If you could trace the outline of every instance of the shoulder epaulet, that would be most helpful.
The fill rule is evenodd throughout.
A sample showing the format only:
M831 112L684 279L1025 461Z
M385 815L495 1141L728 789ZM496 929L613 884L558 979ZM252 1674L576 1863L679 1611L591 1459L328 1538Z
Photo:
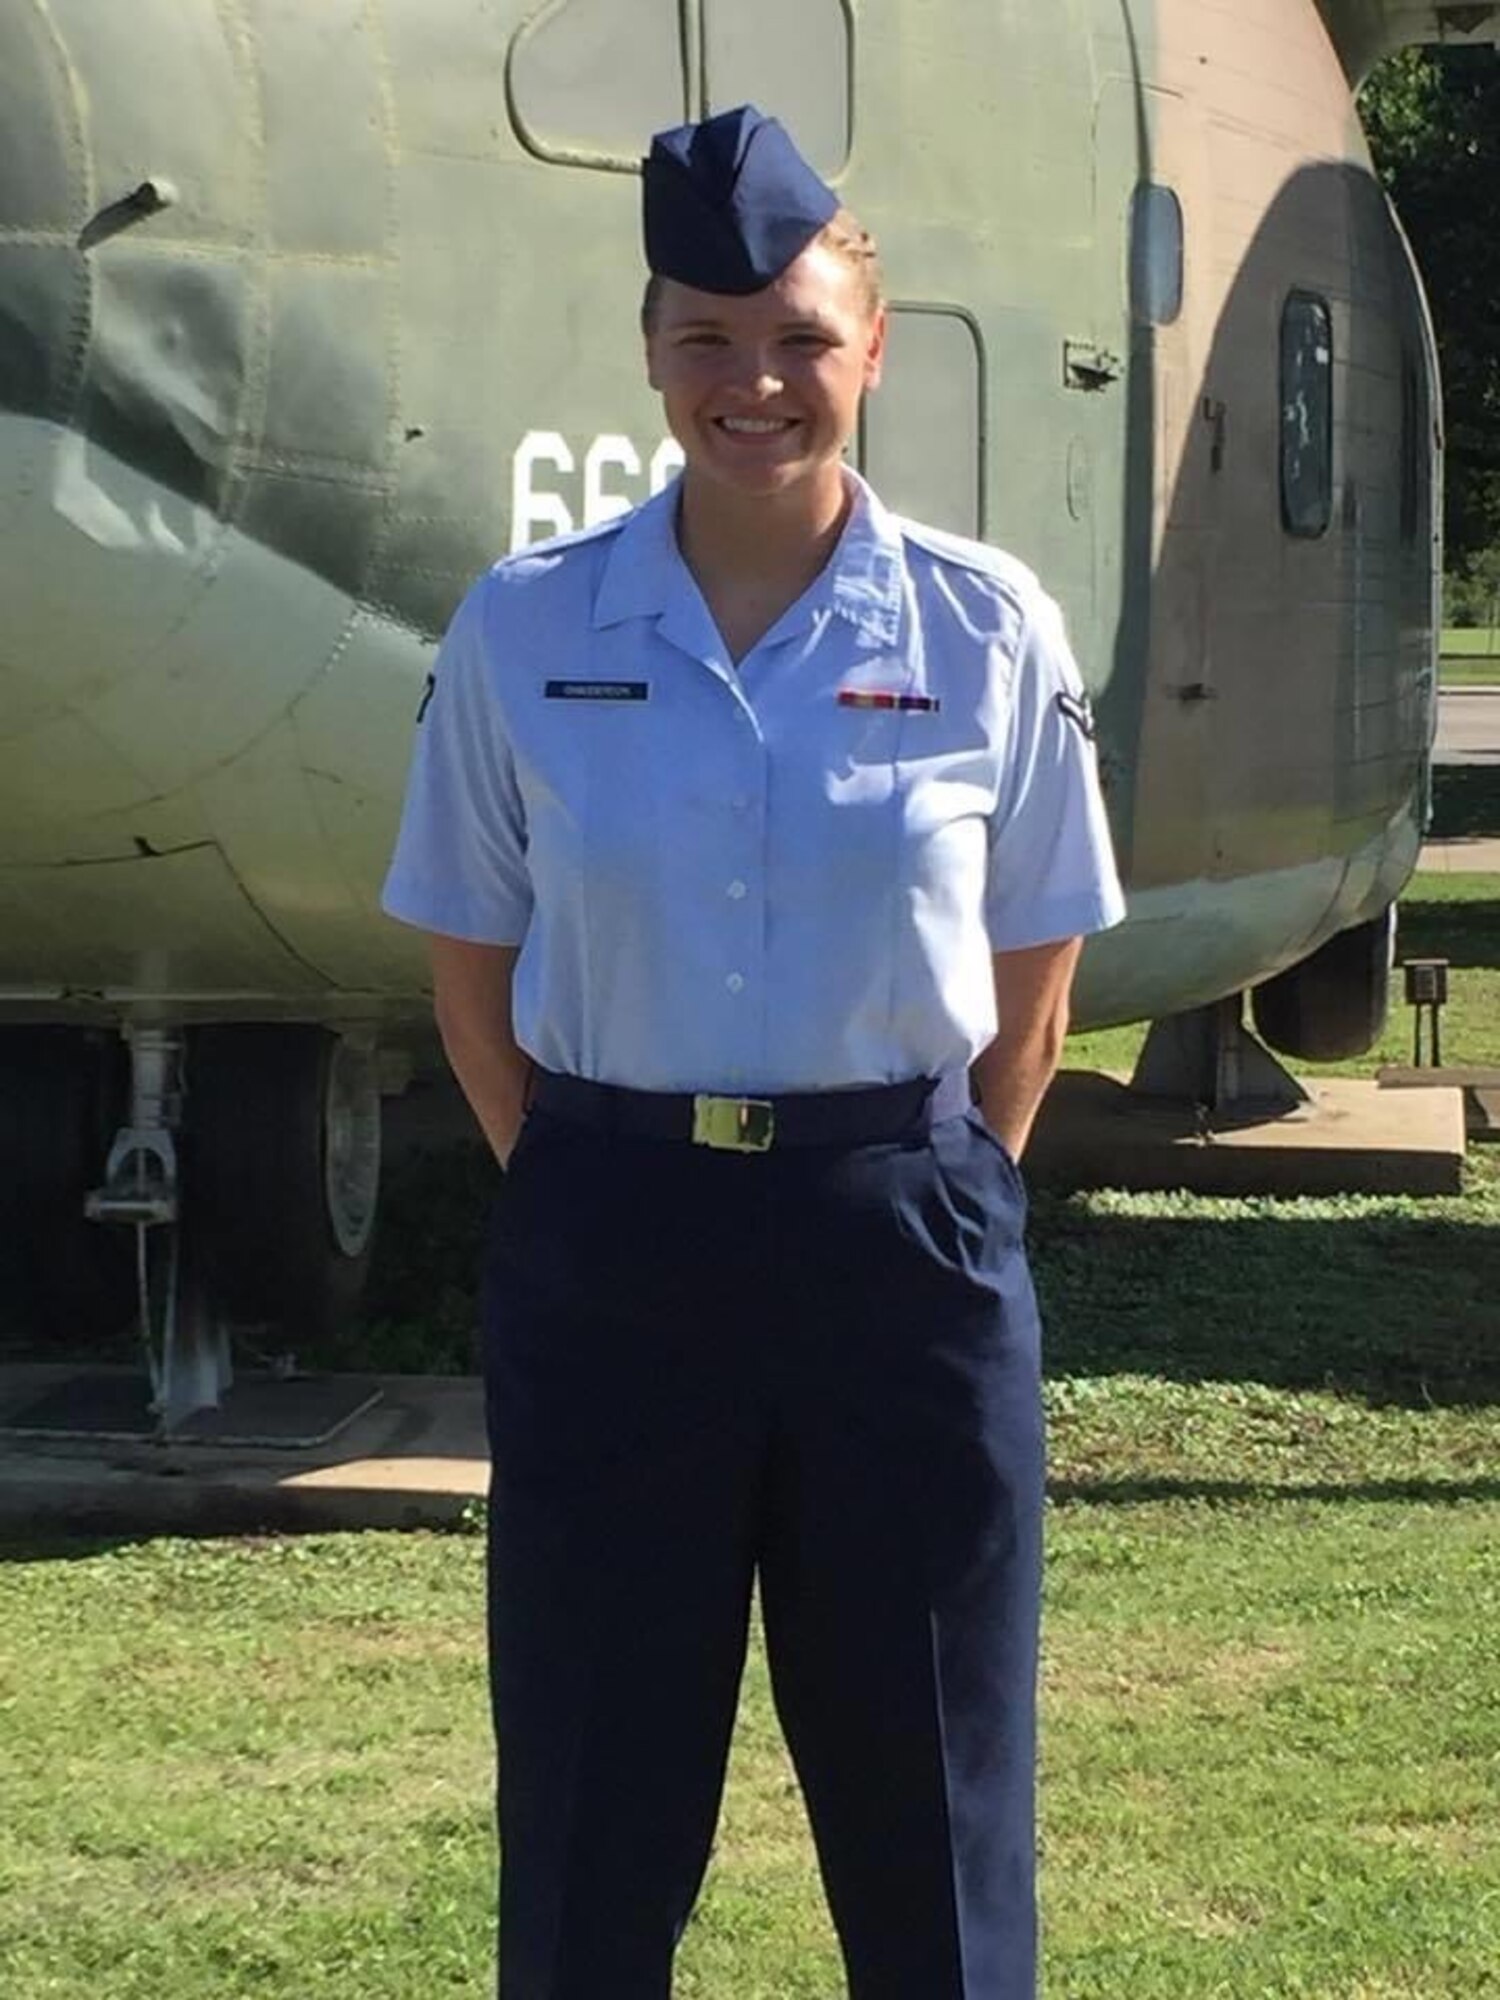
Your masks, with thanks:
M901 517L896 521L902 537L916 546L946 562L982 575L1004 585L1020 602L1040 587L1035 573L1017 558L995 546Z
M550 566L555 558L580 547L590 546L619 535L630 516L627 512L601 523L553 536L526 546L498 559L491 567L489 575L524 574L534 566Z

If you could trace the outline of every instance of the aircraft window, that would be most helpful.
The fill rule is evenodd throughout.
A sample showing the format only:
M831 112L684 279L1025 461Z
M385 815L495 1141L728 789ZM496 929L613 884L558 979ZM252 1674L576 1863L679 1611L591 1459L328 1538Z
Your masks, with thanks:
M861 467L884 500L901 513L963 535L982 536L981 473L985 435L982 359L978 330L966 315L946 308L891 308L882 384L865 402L861 427Z
M1400 530L1402 542L1409 545L1416 542L1420 521L1421 467L1421 397L1416 363L1409 353L1402 356L1402 410L1400 484Z
M527 18L511 45L506 79L512 122L522 143L538 157L559 163L635 171L649 135L688 118L677 0L550 0Z
M773 110L789 130L807 158L824 178L836 178L847 166L851 144L852 27L848 0L760 0L752 7L735 0L708 0L704 14L704 50L710 112L749 101Z
M1162 326L1174 324L1182 310L1184 275L1184 223L1180 200L1173 189L1156 183L1139 186L1133 197L1130 245L1130 292L1132 313L1137 323Z
M1281 482L1283 523L1290 534L1313 539L1327 532L1332 516L1333 468L1332 328L1329 308L1323 300L1304 293L1292 293L1284 310L1281 345L1282 472Z

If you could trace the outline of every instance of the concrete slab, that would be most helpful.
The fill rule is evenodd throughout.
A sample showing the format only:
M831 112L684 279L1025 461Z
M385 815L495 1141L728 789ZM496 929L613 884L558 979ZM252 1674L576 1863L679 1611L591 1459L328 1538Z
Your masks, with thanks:
M1434 748L1435 762L1453 764L1500 763L1500 688L1485 683L1460 687L1443 687L1439 693L1437 738Z
M1386 1067L1376 1074L1381 1089L1409 1089L1431 1090L1451 1087L1459 1090L1463 1095L1467 1137L1470 1143L1500 1143L1500 1069L1489 1067L1444 1066L1440 1068Z
M1122 1079L1083 1071L1060 1074L1043 1108L1027 1159L1028 1176L1038 1184L1238 1196L1358 1193L1441 1195L1461 1192L1465 1139L1463 1093L1455 1088L1384 1093L1374 1082L1348 1079L1302 1080L1312 1100L1298 1110L1261 1122L1218 1123L1182 1104L1136 1097Z
M1446 873L1500 873L1500 839L1473 837L1428 842L1421 850L1418 866L1420 871Z
M488 1486L481 1385L473 1379L381 1376L382 1400L327 1444L310 1450L245 1449L202 1443L169 1445L6 1439L0 1445L0 1532L12 1535L57 1531L119 1535L169 1532L186 1534L452 1525ZM78 1366L27 1363L0 1366L0 1419L83 1372Z

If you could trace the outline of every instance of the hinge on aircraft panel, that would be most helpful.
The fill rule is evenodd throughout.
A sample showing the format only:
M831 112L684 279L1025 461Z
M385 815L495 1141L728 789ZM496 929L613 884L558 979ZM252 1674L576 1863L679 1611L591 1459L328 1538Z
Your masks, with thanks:
M1068 387L1088 392L1103 390L1123 376L1125 366L1119 356L1097 344L1070 340L1065 342L1065 382Z

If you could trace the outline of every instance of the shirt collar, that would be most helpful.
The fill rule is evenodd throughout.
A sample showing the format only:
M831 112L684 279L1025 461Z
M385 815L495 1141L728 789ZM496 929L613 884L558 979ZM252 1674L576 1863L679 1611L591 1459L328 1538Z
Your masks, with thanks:
M681 591L686 572L676 540L675 521L680 479L674 479L668 486L625 517L621 531L612 539L596 593L592 621L596 629L636 618L662 615Z
M893 645L898 637L902 605L903 548L898 524L860 475L845 467L845 477L853 490L853 503L838 544L825 569L799 602L799 627L821 609L830 609L880 644ZM610 548L596 595L592 623L597 630L636 617L660 617L681 601L685 587L697 595L678 546L675 527L680 477L630 515Z

